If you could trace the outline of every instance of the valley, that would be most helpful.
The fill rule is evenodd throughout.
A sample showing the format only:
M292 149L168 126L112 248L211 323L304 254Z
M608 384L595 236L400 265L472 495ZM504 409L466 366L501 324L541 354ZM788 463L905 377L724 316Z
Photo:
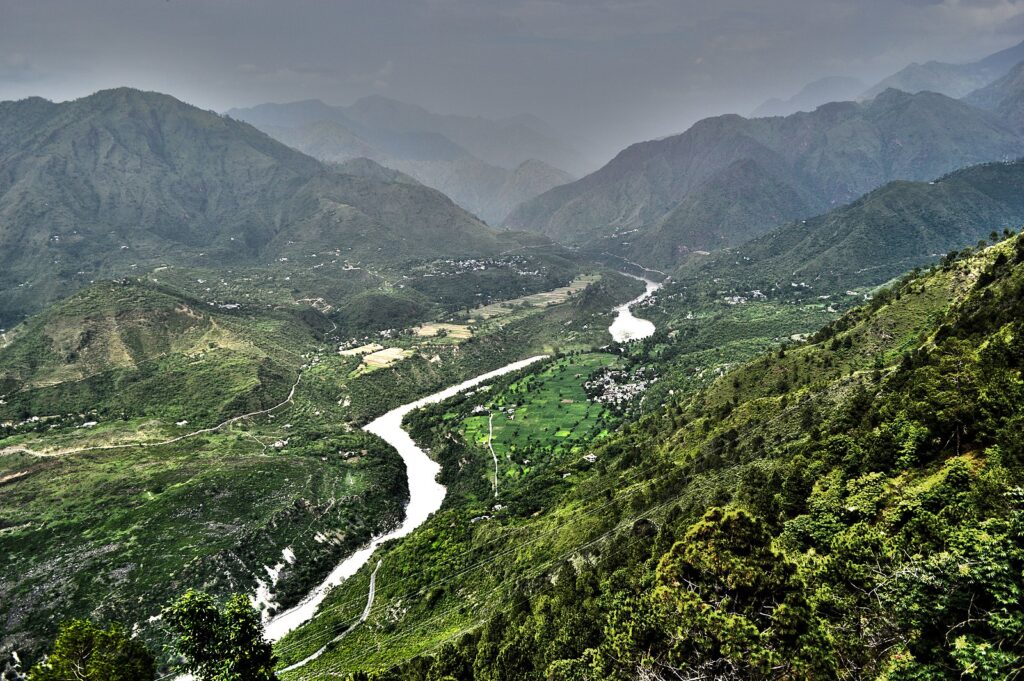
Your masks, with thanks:
M358 425L425 390L533 352L551 352L569 338L560 329L571 323L581 328L580 348L600 339L614 303L634 294L631 280L623 278L619 294L608 275L584 277L584 284L539 305L518 305L515 319L465 337L378 333L378 343L409 354L402 362L370 372L360 371L362 357L330 351L317 332L302 336L294 326L283 338L266 313L241 324L233 310L199 314L224 328L245 329L247 342L216 347L205 361L228 367L253 358L264 365L275 356L252 355L261 346L279 353L280 371L292 374L244 399L266 405L232 416L235 402L256 386L243 381L235 388L227 382L209 384L206 391L220 410L205 412L188 387L190 402L174 408L161 396L136 403L137 415L86 408L90 397L104 394L109 371L87 376L88 391L79 379L6 395L3 409L37 410L72 397L83 402L83 415L29 418L3 424L8 434L0 443L6 486L17 482L17 489L4 495L4 515L11 520L0 541L13 549L11 558L34 566L35 578L57 587L50 572L104 545L97 558L111 568L97 569L94 580L49 592L52 606L69 609L89 602L91 588L112 589L107 570L124 571L111 607L137 612L140 626L158 636L158 622L145 621L180 583L201 579L207 588L255 590L256 580L267 581L262 565L274 565L285 548L292 557L272 579L267 614L296 605L314 580L335 580L328 566L398 523L409 494L401 458L375 438L359 434ZM176 500L203 494L211 495L183 531L188 536L194 521L207 524L218 540L169 544L165 522L174 523ZM80 519L127 492L121 484L139 490L138 499L103 525L73 540ZM118 384L132 386L148 373L165 384L175 363L173 352L129 370L115 368ZM146 553L148 532L166 546L167 556L195 555L185 573L140 557ZM72 478L80 485L57 516L38 526L41 510L63 497ZM114 285L113 293L146 298L151 283ZM26 538L62 533L65 538L48 550ZM238 515L240 509L262 497L259 516ZM129 462L137 474L118 484L116 472ZM567 303L589 293L594 301L567 309ZM38 331L18 333L18 340L27 344ZM89 486L114 474L114 485ZM34 588L35 581L25 580L13 588ZM277 347L284 337L292 339L290 349ZM45 631L29 625L22 635ZM107 295L102 287L84 296ZM110 539L130 535L128 544ZM204 471L204 460L218 464Z
M88 10L59 0L1 7L0 100L0 681L1014 681L1024 668L1024 47L1014 3L925 3L829 8L804 0L774 7L583 2L263 4L249 8L113 1Z

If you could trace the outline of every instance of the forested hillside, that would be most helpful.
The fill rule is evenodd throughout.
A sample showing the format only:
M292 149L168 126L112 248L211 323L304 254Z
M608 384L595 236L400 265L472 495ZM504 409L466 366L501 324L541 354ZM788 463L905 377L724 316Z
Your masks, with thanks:
M948 252L990 237L992 231L1014 230L1024 223L1024 161L973 166L927 182L892 182L846 205L814 218L793 222L736 248L709 255L694 254L686 259L675 275L681 284L707 291L722 291L749 296L752 289L768 292L803 283L818 294L840 294L849 289L875 286L916 267L933 263Z
M453 520L472 516L474 505L450 509L415 546L404 546L384 559L388 577L402 582L399 594L424 586L428 600L384 601L369 625L388 645L373 652L358 631L327 656L337 668L378 666L381 679L471 679L885 678L1012 678L1023 660L1024 492L1021 487L1024 346L1024 241L1016 237L907 279L822 330L806 343L781 348L733 371L699 394L670 401L591 449L594 465L570 457L515 489L510 507L464 528ZM450 403L414 425L418 436L431 438L444 462L452 415L468 408ZM417 559L428 546L446 557L426 565ZM416 649L430 654L404 664L401 656ZM313 666L285 678L317 678Z

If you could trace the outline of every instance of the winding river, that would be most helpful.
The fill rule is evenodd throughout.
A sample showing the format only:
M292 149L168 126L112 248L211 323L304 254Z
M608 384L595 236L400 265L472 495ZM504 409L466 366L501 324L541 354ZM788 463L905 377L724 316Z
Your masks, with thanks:
M379 536L344 560L296 606L273 617L265 624L265 634L269 640L276 641L311 619L331 589L339 585L354 574L368 562L374 552L382 543L408 535L427 520L430 515L439 510L446 495L446 488L436 481L441 467L418 447L402 426L402 419L409 413L426 405L438 403L459 393L503 375L519 370L547 357L547 355L538 355L506 365L390 411L364 426L364 430L379 436L397 450L407 469L410 497L404 521L394 530ZM651 296L662 285L653 281L627 274L646 283L644 294L614 309L617 315L608 330L617 343L646 338L654 333L655 325L649 321L634 316L629 308ZM372 604L373 594L371 590L364 614L368 615ZM288 669L293 669L316 657L319 652Z
M655 333L655 324L645 319L635 317L630 308L651 297L663 284L627 273L621 273L627 276L644 282L646 287L645 292L634 299L615 308L617 315L608 330L616 342L621 343L647 338Z

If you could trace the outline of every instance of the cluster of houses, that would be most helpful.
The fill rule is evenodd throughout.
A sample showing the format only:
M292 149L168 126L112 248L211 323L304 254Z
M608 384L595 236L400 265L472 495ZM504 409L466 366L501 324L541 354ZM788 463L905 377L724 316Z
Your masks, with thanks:
M524 256L510 256L499 258L492 258L442 259L435 261L426 266L425 272L422 276L428 277L439 276L455 276L475 271L481 271L500 268L512 270L521 276L541 276L540 270L529 268L529 262Z
M605 369L589 379L584 385L584 389L591 401L608 406L618 411L622 410L631 402L643 394L656 379L651 371L642 367L632 371L613 369Z

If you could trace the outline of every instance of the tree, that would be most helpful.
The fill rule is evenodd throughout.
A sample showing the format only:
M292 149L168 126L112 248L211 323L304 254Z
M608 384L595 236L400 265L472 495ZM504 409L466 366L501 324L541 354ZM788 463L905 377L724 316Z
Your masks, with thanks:
M245 595L237 594L231 597L221 610L212 596L202 592L188 591L176 601L163 609L163 617L177 638L176 648L186 661L185 668L200 681L276 681L278 677L272 672L275 661L271 644L264 639L259 614L250 604Z
M155 665L153 657L142 642L130 638L119 625L113 625L108 629L103 629L85 619L76 619L62 624L52 650L43 661L34 666L28 673L28 681L152 681L155 677Z
M826 678L832 675L828 646L804 594L805 587L797 575L796 566L771 547L771 537L764 525L744 510L713 508L663 555L656 570L654 586L639 596L627 595L616 599L609 614L599 668L603 678L673 678Z

